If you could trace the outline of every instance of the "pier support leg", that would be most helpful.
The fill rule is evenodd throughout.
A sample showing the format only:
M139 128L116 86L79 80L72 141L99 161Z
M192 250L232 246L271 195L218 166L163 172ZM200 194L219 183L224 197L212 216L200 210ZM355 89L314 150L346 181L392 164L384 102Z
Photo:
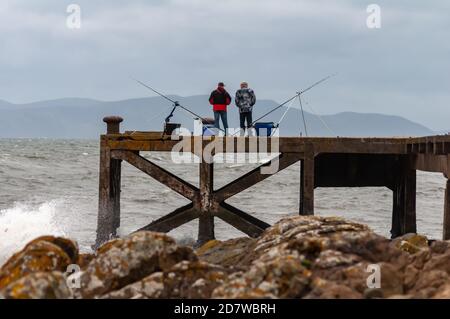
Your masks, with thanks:
M111 152L102 139L100 150L100 164L99 187L99 204L98 211L97 234L96 242L94 247L98 248L103 243L116 236L116 232L120 225L120 196L121 174L121 160L111 159Z
M393 189L393 210L391 234L392 238L398 237L408 233L417 233L416 218L416 170L412 168L411 159L409 158L401 158L396 170L397 174L396 182Z
M446 187L444 201L444 213L443 232L443 240L449 240L450 238L450 179L447 179L446 183Z
M120 226L120 210L121 176L121 167L122 161L115 159L111 159L111 194L113 209L113 218L115 233Z
M97 234L96 241L93 247L95 249L105 242L117 235L117 230L120 225L120 199L121 177L121 160L112 158L110 149L107 143L107 136L102 136L100 143L100 156L99 179L99 200L97 226ZM123 120L122 118L115 116L106 117L102 120L107 124L107 134L118 134L120 131L120 124Z
M200 205L199 220L199 227L198 240L197 245L200 245L215 238L214 229L214 218L211 205L212 204L213 186L213 163L207 163L204 159L200 164L200 200L199 207Z
M305 158L301 162L301 169L300 176L301 174L300 197L299 214L305 216L310 215L314 215L314 196L315 178L314 174L315 166L315 160L314 153L312 147L307 147L305 154Z

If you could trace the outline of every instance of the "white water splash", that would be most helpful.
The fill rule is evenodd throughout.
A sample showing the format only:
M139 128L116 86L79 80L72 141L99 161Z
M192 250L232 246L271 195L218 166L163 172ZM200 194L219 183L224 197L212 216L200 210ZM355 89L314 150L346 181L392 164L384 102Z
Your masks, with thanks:
M42 204L36 207L28 204L16 204L14 207L0 211L0 266L13 254L21 249L30 241L42 235L48 235L65 236L64 230L57 226L55 219L57 205L57 201L51 201Z

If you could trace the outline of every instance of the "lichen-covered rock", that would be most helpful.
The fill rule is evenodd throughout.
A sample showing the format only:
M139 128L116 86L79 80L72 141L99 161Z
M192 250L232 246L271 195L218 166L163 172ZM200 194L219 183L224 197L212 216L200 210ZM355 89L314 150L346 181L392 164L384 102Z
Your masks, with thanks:
M213 290L224 282L229 272L223 267L206 263L201 261L183 261L166 271L153 274L140 281L127 286L117 291L111 292L101 298L109 298L132 299L141 298L173 298L182 299L191 298L195 299L202 298L210 298Z
M45 273L41 272L33 273L11 283L0 291L1 298L10 299L65 299L72 298L72 294L66 282L66 279L61 272L54 271Z
M329 217L307 216L297 216L295 217L285 218L266 230L249 250L244 259L243 263L250 263L258 258L268 250L285 242L301 241L305 239L314 239L319 246L319 251L323 250L326 246L330 245L332 241L339 240L339 236L346 234L366 232L371 232L367 226L355 223L349 222L341 218Z
M424 266L423 269L424 271L439 270L445 271L445 272L450 274L450 250L442 254L435 254L431 256L431 257Z
M369 276L373 274L370 266L371 264L364 261L351 266L341 268L333 269L332 272L320 273L321 277L347 287L362 295L366 295L370 287L368 283ZM375 264L379 268L380 273L379 280L380 288L377 290L377 296L386 298L392 295L404 294L403 280L404 281L402 270L389 263L382 262ZM316 277L319 274L315 273Z
M172 267L169 271L164 272L163 280L164 290L161 298L191 298L195 299L202 298L210 298L213 290L224 282L228 275L229 271L220 266L200 261L192 262L184 261Z
M77 264L83 271L95 257L95 255L93 254L89 254L85 253L83 254L79 254Z
M378 294L386 297L403 293L403 272L409 261L409 255L392 245L388 239L375 234L365 226L339 218L319 217L294 217L284 219L268 229L249 248L240 264L250 266L230 278L213 292L213 297L228 298L295 298L308 297L327 298L333 296L357 298L363 297L368 288L367 279L371 273L367 269L368 265L373 264L380 266L382 286ZM325 292L329 287L330 293Z
M347 266L353 265L360 261L361 259L359 256L351 254L345 254L339 251L327 249L320 252L319 256L314 260L314 267L317 269L328 269L336 267Z
M65 272L68 265L76 263L78 256L78 246L72 241L64 238L49 236L44 236L36 239L29 243L19 252L15 254L4 264L0 270L0 290L11 283L31 273L56 271Z
M428 238L425 236L417 234L411 233L410 233L397 238L393 241L393 244L398 248L402 250L411 254L415 254L421 250L430 248L429 247L428 242Z
M430 298L439 293L439 298L443 298L444 293L442 288L447 285L450 280L450 250L443 250L441 244L439 248L435 247L429 251L425 251L418 254L415 254L419 257L414 259L410 266L408 266L405 272L406 277L405 284L411 294L412 294L417 298ZM431 253L434 251L438 250L438 253Z
M410 256L410 259L409 263L406 267L404 273L404 285L406 290L409 290L413 288L422 273L424 267L427 262L431 259L432 255L431 250L421 250L416 253Z
M77 242L67 238L51 236L42 236L37 238L28 244L27 246L32 244L33 242L40 241L46 241L54 244L64 250L64 251L74 263L78 260L79 254L79 248Z
M81 288L77 293L80 297L87 298L91 298L107 294L112 291L120 289L130 284L140 280L150 275L155 272L168 269L179 262L184 260L195 261L197 258L191 249L186 247L178 247L173 239L164 234L144 231L132 234L127 237L120 239L116 239L106 244L98 250L97 255L88 265L80 276L81 284Z
M47 236L34 240L21 251L10 258L0 271L0 297L13 298L68 298L72 296L67 287L68 282L79 279L82 288L74 290L75 298L298 298L450 298L450 241L430 241L424 236L409 234L392 241L373 233L367 226L334 217L297 216L284 219L269 228L257 239L241 238L224 241L209 241L194 252L191 248L178 246L175 241L166 235L152 232L138 232L124 238L112 240L99 248L96 254L79 254L76 243L63 238ZM63 281L63 275L69 264L77 263L82 270ZM374 287L368 279L378 267L380 271L380 287Z
M450 247L450 242L448 241L440 241L434 240L436 241L429 241L431 242L429 246L430 250L433 254L441 254L446 252Z
M221 242L217 240L213 240L206 243L195 251L200 260L210 263L217 264L226 267L234 267L243 266L241 263L244 259L248 252L250 247L254 244L256 240L252 238L244 237L246 238L241 238L233 239Z
M417 281L414 286L409 292L409 293L413 295L417 298L430 298L434 295L445 285L449 282L449 275L445 271L439 270L429 270L431 271L424 272L420 275Z
M163 276L163 272L156 272L149 276L148 276L141 280L134 283L128 285L118 290L112 291L98 298L105 299L161 299L164 291Z
M237 273L229 278L225 283L214 290L212 297L217 298L299 298L307 291L311 275L310 271L307 267L308 263L306 257L294 251L285 248L286 244L272 248L258 259L253 261L248 271L241 273Z

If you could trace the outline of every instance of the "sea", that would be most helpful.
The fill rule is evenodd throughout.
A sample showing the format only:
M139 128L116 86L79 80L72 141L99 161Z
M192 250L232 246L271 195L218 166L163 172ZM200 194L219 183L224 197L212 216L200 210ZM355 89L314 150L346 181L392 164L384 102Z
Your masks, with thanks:
M99 140L25 139L0 139L0 265L15 252L19 250L29 241L41 235L52 235L65 236L76 240L82 252L89 252L95 240L97 221L98 195ZM315 194L315 211L318 216L338 216L368 225L376 232L384 236L390 236L392 208L392 192L385 188L317 188ZM122 174L121 213L121 227L118 233L125 235L189 202L188 201L130 165L124 162ZM283 217L297 215L299 203L299 175L300 167L298 163L292 166L228 200L233 205L270 224L275 223ZM445 188L445 179L442 174L418 172L417 181L417 214L418 232L436 240L442 238L443 204ZM169 153L142 153L149 159L193 184L198 186L198 164L174 164ZM224 163L215 165L215 189L220 187L251 170L259 164L253 163ZM181 242L193 242L196 237L198 224L194 221L168 233ZM243 236L240 232L216 218L216 237L221 240Z

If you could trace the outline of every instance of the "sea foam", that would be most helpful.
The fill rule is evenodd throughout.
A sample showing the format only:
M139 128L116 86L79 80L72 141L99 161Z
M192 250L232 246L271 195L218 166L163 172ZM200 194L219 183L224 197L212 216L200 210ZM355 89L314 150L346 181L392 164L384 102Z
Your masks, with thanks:
M18 203L9 209L0 210L0 266L13 254L21 249L30 241L42 235L49 235L64 236L65 232L61 227L57 225L55 220L57 204L55 200L35 206L30 204Z

